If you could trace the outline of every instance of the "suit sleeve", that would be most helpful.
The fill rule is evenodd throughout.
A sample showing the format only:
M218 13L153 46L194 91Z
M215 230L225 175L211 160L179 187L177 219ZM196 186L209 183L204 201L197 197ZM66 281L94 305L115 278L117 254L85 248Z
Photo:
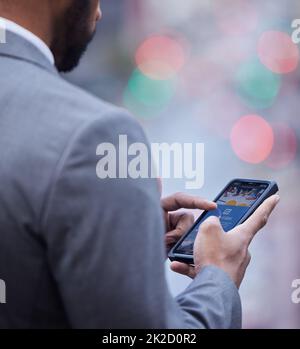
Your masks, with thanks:
M76 131L62 155L52 178L41 220L41 229L47 249L47 256L52 274L57 285L71 328L224 328L240 327L240 300L237 290L227 275L217 268L206 267L176 300L170 295L164 272L165 253L163 238L164 230L156 179L147 178L128 179L112 178L100 179L95 172L99 158L96 154L97 146L101 143L110 143L116 145L117 159L120 154L118 147L119 135L127 135L128 145L139 142L148 145L143 132L133 119L117 110L95 121L88 122Z

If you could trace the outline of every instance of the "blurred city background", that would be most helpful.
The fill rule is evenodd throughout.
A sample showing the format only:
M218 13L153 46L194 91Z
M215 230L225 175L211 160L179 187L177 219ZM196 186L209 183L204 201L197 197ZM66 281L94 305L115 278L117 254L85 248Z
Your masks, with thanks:
M292 40L292 22L300 17L300 2L295 0L162 0L101 0L103 19L99 25L97 34L79 68L66 78L99 97L128 109L142 125L151 142L183 142L205 143L205 183L203 189L186 192L212 199L230 179L238 177L276 180L280 187L281 203L266 229L256 238L251 247L252 263L241 289L244 317L243 328L300 328L300 304L292 304L292 281L300 278L300 230L299 226L300 168L298 145L300 130L300 77L299 54L300 44L296 45ZM171 291L175 296L188 285L189 279L171 272L166 268ZM184 180L171 179L163 181L163 195L185 190Z

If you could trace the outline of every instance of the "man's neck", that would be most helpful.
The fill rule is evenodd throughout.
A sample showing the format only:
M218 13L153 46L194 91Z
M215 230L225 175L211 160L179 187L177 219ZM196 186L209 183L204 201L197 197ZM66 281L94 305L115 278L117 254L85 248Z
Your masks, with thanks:
M44 15L38 11L32 11L31 15L27 15L28 11L24 13L24 12L20 15L10 13L10 11L5 11L0 6L0 16L17 24L32 33L39 38L50 48L51 42L51 24L49 20L49 16Z
M29 30L9 19L2 17L0 17L0 22L5 24L5 30L13 33L21 37L32 44L34 46L39 49L50 62L53 66L55 64L55 60L53 55L46 43L40 38Z

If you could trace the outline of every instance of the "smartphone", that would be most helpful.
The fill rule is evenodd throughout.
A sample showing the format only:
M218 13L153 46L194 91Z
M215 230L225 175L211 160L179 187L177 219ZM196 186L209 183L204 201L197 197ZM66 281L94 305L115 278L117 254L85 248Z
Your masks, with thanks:
M264 200L278 192L278 185L273 181L238 179L234 179L227 184L214 201L217 203L217 209L210 211L204 211L196 221L192 227L176 244L171 250L168 256L171 261L178 261L190 264L193 264L193 248L194 242L199 230L201 223L210 216L217 216L220 220L222 226L225 232L227 232L248 219L258 207L262 204Z

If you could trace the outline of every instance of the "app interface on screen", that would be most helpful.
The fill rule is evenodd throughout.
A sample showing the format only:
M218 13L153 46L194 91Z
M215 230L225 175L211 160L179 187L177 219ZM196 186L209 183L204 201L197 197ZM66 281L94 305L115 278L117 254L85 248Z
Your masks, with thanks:
M183 242L178 247L175 252L183 254L193 254L193 247L194 241L198 233L200 224L210 216L216 216L220 218L220 221L225 232L226 232L234 228L248 210L264 192L268 188L268 184L235 182L228 186L217 201L217 209L207 212L203 218L193 229Z

